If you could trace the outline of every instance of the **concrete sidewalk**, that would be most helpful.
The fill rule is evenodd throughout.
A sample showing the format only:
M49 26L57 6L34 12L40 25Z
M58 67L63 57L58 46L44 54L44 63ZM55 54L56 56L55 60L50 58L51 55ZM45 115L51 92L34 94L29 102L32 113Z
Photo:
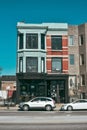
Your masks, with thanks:
M0 106L0 111L18 111L19 109L18 105L14 106L8 106L10 107L6 106ZM62 104L56 104L56 108L53 110L58 111L60 109Z

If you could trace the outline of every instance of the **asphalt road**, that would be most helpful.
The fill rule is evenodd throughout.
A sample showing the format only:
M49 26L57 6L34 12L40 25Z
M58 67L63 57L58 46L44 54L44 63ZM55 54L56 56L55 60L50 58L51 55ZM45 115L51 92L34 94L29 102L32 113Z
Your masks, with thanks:
M34 124L32 125L39 124L37 125L42 124L54 124L52 125L57 124L68 124L70 123L73 124L71 123L76 124L80 124L80 123L82 124L87 123L87 111L81 111L77 112L79 111L75 112L76 111L70 112L66 112L52 111L46 112L48 111L31 111L27 112L19 111L11 112L13 111L4 111L0 112L0 125L9 124L23 124L21 125L25 124L23 125L28 124Z
M42 117L46 116L44 117L49 116L69 116L67 115L74 116L87 116L87 111L11 111L9 110L3 111L4 110L0 111L0 116L44 116Z
M0 125L0 130L87 130L87 124L56 124L52 125L54 124L50 125L46 124L42 125L44 124L32 125L27 125L29 124L26 125L22 124L24 125L20 124L16 125L18 124L12 124L8 125L6 124L4 125Z

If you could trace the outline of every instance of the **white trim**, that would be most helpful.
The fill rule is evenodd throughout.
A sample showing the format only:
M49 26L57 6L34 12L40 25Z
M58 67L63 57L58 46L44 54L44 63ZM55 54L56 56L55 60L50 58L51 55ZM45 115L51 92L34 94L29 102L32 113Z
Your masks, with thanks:
M46 61L51 61L51 57L50 59L46 59Z
M68 58L70 56L66 55L47 55L47 58L56 57L61 57Z
M51 48L51 46L47 46L47 48Z
M64 61L70 61L67 59L61 59Z

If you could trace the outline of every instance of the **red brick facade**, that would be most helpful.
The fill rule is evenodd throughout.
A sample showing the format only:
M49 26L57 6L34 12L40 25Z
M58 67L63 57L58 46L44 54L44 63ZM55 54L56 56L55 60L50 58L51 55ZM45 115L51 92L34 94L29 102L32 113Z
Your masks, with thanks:
M52 57L61 57L62 59L62 71L63 73L67 73L68 75L68 37L66 36L62 36L62 50L55 50L55 51L51 49L51 36L46 36L46 40L47 54L46 64L47 66L47 72L50 73L51 73L52 67L51 63L52 65Z

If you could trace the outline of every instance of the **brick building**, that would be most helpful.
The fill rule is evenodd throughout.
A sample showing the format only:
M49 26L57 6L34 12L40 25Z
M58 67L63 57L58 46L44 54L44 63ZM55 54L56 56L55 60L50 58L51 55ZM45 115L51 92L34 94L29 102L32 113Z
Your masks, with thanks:
M86 44L82 44L87 42L87 40L86 36L87 24L85 24L77 26L68 25L67 23L51 23L33 24L29 24L22 22L18 22L17 25L17 42L17 76L17 98L19 102L21 96L29 99L33 97L40 96L49 96L53 98L58 102L66 102L75 98L82 98L86 97L87 90L86 89L86 59Z
M16 76L14 75L4 75L0 77L0 91L7 91L8 95L9 98L13 98L13 100L16 100ZM9 87L9 91L8 89Z

